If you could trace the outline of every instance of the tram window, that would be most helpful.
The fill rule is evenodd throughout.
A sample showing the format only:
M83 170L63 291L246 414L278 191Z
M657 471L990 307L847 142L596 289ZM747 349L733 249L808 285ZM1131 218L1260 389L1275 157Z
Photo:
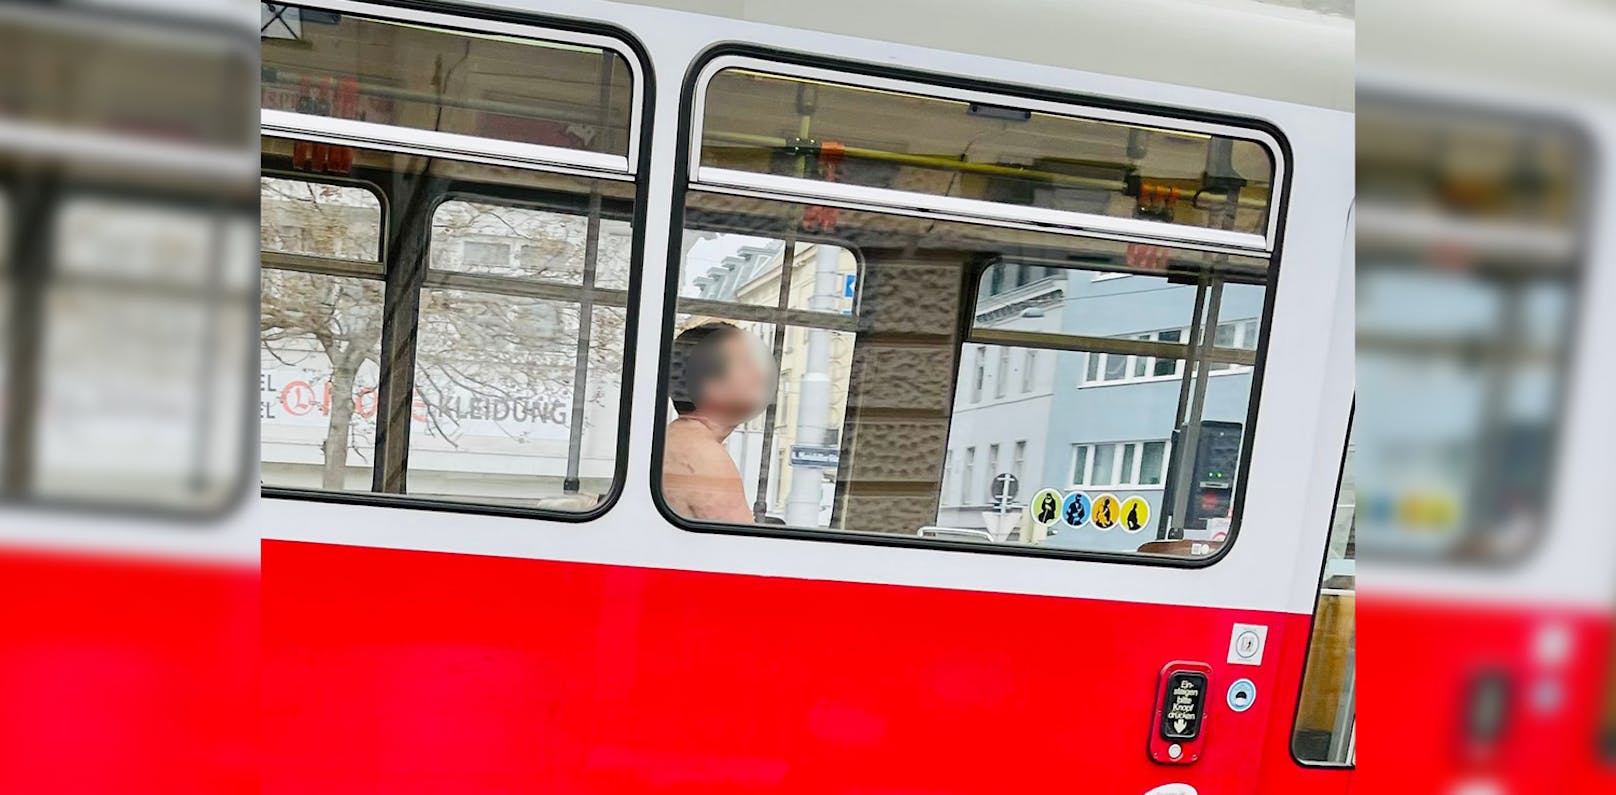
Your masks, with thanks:
M1370 97L1359 108L1357 150L1361 200L1355 215L1358 414L1364 465L1361 538L1366 556L1474 563L1521 561L1547 523L1562 435L1563 402L1569 386L1579 290L1587 268L1583 251L1591 149L1578 130L1546 121ZM1436 150L1446 154L1419 169L1408 165Z
M840 84L832 77L809 79L747 68L727 68L717 72L706 85L700 152L701 181L728 181L724 171L815 180L845 186L894 190L908 193L1262 234L1268 230L1275 165L1267 148L1253 141L1130 123ZM801 119L812 116L811 135L800 132Z
M35 374L37 416L31 434L18 439L27 451L8 460L8 485L21 496L63 501L131 504L165 511L208 512L224 508L240 488L245 451L238 407L246 405L247 389L235 367L218 364L239 361L249 339L252 249L250 220L221 206L98 194L85 189L59 202L49 231L51 256L40 302L39 359L49 364Z
M1356 486L1354 475L1355 446L1349 438L1338 489L1308 659L1292 742L1294 754L1302 762L1343 766L1355 762L1355 630Z
M270 489L363 491L421 500L587 514L608 501L619 481L627 312L634 230L639 99L636 69L605 36L517 28L512 24L376 8L375 16L264 3L263 146L263 483ZM377 142L372 147L339 145L342 140ZM381 19L396 12L410 21Z
M280 488L387 492L425 498L570 511L590 511L612 490L615 480L627 293L627 277L634 189L631 183L494 167L356 148L351 177L383 188L386 200L367 208L391 213L386 221L349 212L306 217L303 204L262 203L263 237L299 218L306 256L288 259L265 255L261 303L265 415L261 422L264 485ZM344 262L337 252L362 248L350 238L391 228L382 266L369 271ZM313 178L298 172L295 142L265 138L265 165L285 185ZM389 326L399 331L393 352L384 350Z
M265 110L570 149L630 157L634 96L633 73L626 59L613 51L579 44L441 30L413 24L265 3L261 98Z
M709 417L699 402L664 433L662 495L673 513L698 523L776 525L852 533L979 539L981 544L1091 552L1181 556L1212 556L1230 537L1252 392L1253 350L1212 346L1220 323L1249 324L1256 345L1269 272L1266 259L1174 250L1158 272L1136 272L1134 280L1093 280L1097 271L1127 267L1128 244L1092 238L852 210L834 212L835 249L818 269L806 267L830 246L822 231L812 240L799 238L801 220L824 209L783 201L692 191L687 197L687 230L672 335L723 317L744 323L762 351L792 349L791 332L828 337L833 356L817 365L778 356L779 386L741 414ZM706 426L735 466L750 516L709 517L683 498L670 471L681 474L694 442L675 438L693 417ZM1028 518L1027 503L1040 489L1084 490L1093 500L1107 494L1138 509L1103 531L1088 523L1042 528ZM1174 362L1169 375L1111 389L1080 389L1091 357L1111 354ZM976 453L1014 449L1024 461L1018 497L998 504ZM998 361L1039 361L1046 373L1032 393L984 389L977 376ZM950 447L963 453L958 489L944 489L944 460ZM777 481L807 476L821 484L816 493L774 487ZM670 363L670 379L686 378L683 352ZM842 308L847 314L799 310L803 304ZM781 421L785 396L796 396L790 421ZM798 262L782 286L779 262ZM744 294L775 296L768 309ZM1086 465L1081 481L1074 479L1074 455ZM1029 281L1007 273L1011 268L1037 275ZM811 278L834 269L843 279ZM1190 472L1211 462L1214 474ZM800 299L781 305L781 293ZM808 440L803 431L828 431Z

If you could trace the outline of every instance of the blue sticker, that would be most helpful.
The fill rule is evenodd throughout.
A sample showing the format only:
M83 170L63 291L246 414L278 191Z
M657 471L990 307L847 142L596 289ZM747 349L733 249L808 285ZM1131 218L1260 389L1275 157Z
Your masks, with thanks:
M1063 501L1060 519L1064 525L1075 528L1081 527L1089 522L1092 506L1091 498L1082 491L1075 491L1066 495Z
M1230 709L1237 713L1242 713L1250 709L1256 701L1256 686L1250 679L1240 679L1230 685L1227 694L1227 703Z

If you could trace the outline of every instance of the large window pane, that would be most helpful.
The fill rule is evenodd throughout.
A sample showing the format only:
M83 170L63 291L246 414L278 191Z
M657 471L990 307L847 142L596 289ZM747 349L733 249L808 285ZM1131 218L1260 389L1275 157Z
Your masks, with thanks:
M718 519L692 500L668 499L677 514L701 522L768 524L1045 546L1056 549L1189 556L1213 555L1231 537L1251 392L1251 354L1232 349L1192 351L1185 333L1197 317L1259 317L1264 303L1267 262L1173 251L1165 260L1180 276L1140 273L1127 280L1094 280L1097 271L1060 265L1074 261L1124 266L1126 244L844 209L837 214L837 244L860 263L855 314L821 315L758 306L735 285L696 298L681 296L673 335L687 334L705 319L757 325L771 318L846 341L845 361L816 378L784 343L780 356L756 366L778 369L781 384L773 421L767 398L720 423L735 428L724 441L743 482L741 508ZM698 192L689 195L687 241L697 239L681 263L680 284L703 279L730 257L719 248L771 251L749 268L778 296L782 287L768 258L789 259L800 248L828 245L792 238L806 210L797 204ZM758 422L775 423L767 444L782 445L780 420L801 405L822 405L806 386L828 379L832 417L840 430L819 512L800 522L756 500L753 480L775 477L758 469L759 459L793 472L830 466L764 454L735 441ZM1068 492L1075 487L1133 502L1136 526L1033 528L1027 522L1026 502L1043 487ZM1035 357L1051 389L1007 401L981 399L1000 362L1027 362ZM682 452L671 439L691 422L673 411L663 443L664 495L690 486L665 479ZM991 480L1014 460L1021 460L1018 497L1004 506L989 503ZM987 289L993 270L1039 262L1041 278L1000 292ZM942 494L947 449L961 453L958 494ZM1174 374L1195 354L1203 357L1185 377L1155 378L1155 362L1172 362ZM1213 355L1241 362L1241 367L1210 377ZM669 364L674 379L688 378L687 353ZM1129 358L1153 360L1144 377L1133 377ZM752 368L743 348L718 359ZM1112 374L1102 388L1085 389L1091 375ZM738 384L711 375L722 391ZM1215 475L1190 477L1202 468Z
M415 372L416 408L411 421L410 494L470 498L543 507L591 507L610 490L614 472L618 391L623 333L620 316L596 319L591 352L602 365L584 389L584 432L597 443L581 453L579 490L570 496L565 491L579 333L579 306L573 303L463 290L427 289L421 299L418 354Z
M611 493L615 476L626 314L634 188L630 184L355 149L351 179L377 187L378 202L316 203L345 210L308 226L309 202L265 200L261 212L266 247L280 238L271 232L284 228L313 229L305 240L324 241L287 259L265 254L261 296L264 406L263 483L272 487L366 491L566 511L589 511ZM275 195L326 197L329 182L297 172L294 142L264 139L266 170L273 170ZM374 235L380 220L348 209L389 208L397 229L375 267L334 255L356 236Z

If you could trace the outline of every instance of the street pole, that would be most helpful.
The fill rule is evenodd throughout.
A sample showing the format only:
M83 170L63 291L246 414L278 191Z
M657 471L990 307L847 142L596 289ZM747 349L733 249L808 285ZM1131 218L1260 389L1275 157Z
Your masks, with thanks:
M827 445L827 427L831 406L830 361L831 331L816 328L807 331L806 361L799 382L795 440L798 445ZM791 485L786 507L787 525L809 527L818 526L821 506L822 480L820 467L793 464ZM808 306L813 311L834 312L839 291L838 266L840 249L819 243L815 248L814 290ZM791 267L795 264L787 262L782 267Z

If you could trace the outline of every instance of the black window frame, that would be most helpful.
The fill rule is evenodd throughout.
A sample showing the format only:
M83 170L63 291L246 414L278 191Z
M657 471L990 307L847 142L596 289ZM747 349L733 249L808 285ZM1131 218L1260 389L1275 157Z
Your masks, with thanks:
M1352 770L1356 768L1356 754L1346 763L1304 759L1297 751L1297 733L1306 695L1307 675L1312 659L1313 640L1317 629L1318 608L1323 599L1325 577L1330 559L1330 537L1335 521L1338 508L1333 507L1327 522L1323 548L1319 563L1313 602L1308 617L1307 641L1301 667L1296 677L1296 694L1287 736L1287 752L1295 765L1305 768L1324 770ZM1342 443L1342 452L1332 502L1338 504L1348 470L1348 455L1354 445L1353 432L1356 409L1355 403L1349 410ZM1354 696L1354 710L1356 722L1356 696Z
M49 366L42 359L48 314L43 310L45 293L57 285L53 255L57 242L57 221L75 199L125 201L162 209L184 209L217 214L216 224L256 217L257 193L228 191L201 185L173 185L153 175L141 174L125 181L103 175L76 176L62 173L60 169L13 169L6 158L0 158L0 191L8 194L1 210L10 216L9 238L0 241L12 258L4 320L11 334L3 364L5 380L14 398L0 406L7 460L0 467L0 505L122 518L131 517L175 522L187 530L210 530L221 520L232 515L251 499L254 467L249 459L258 437L255 417L258 398L249 388L234 408L242 412L240 464L232 470L217 502L192 509L159 502L38 494L33 486L34 464L30 457L38 454L34 416L41 410L39 388ZM244 325L244 336L251 349L243 349L242 376L251 382L259 372L257 331ZM228 298L233 290L210 279L209 285L182 289L184 294L215 299ZM256 282L239 288L245 301L257 296ZM119 289L120 281L109 279L105 289ZM31 459L19 467L12 457ZM252 322L253 312L248 311L244 322Z
M461 18L527 26L540 38L545 31L590 35L610 39L622 47L613 50L638 68L640 104L637 111L638 136L637 163L625 184L634 185L633 206L628 218L631 229L630 257L624 309L624 344L618 412L618 432L611 487L589 510L573 511L463 499L420 496L375 490L382 475L374 471L371 491L348 491L294 488L260 485L260 495L264 498L535 519L583 524L600 518L616 505L628 483L629 430L632 420L632 398L637 346L633 344L639 329L639 312L646 247L656 84L652 60L642 42L627 29L609 23L498 9L453 7L437 2L394 2L401 9L454 14ZM444 201L469 198L487 203L500 198L486 193L464 194L451 182L429 207L428 218L433 217ZM475 36L489 35L476 27L431 24L432 29ZM379 4L375 13L351 14L381 21L419 23L388 16ZM385 142L367 142L364 147L386 152L398 150ZM260 131L259 137L290 139L285 132ZM319 10L319 0L291 4ZM514 188L510 202L515 205L522 190ZM432 276L429 262L422 268L424 277ZM601 179L579 173L572 175L580 179ZM544 167L531 167L533 171L545 173ZM384 274L381 280L385 285L390 274ZM418 314L411 326L418 326Z
M1252 455L1242 455L1231 505L1231 523L1227 542L1214 554L1199 558L1073 550L1005 544L977 544L913 536L772 525L725 523L687 519L669 507L662 493L662 469L668 413L668 370L677 311L677 295L683 262L682 247L689 193L703 190L691 183L695 101L704 68L714 60L728 56L748 56L787 65L836 70L854 78L861 76L893 79L940 87L987 92L1002 96L1134 112L1242 128L1269 135L1277 149L1271 154L1287 167L1273 194L1276 205L1272 247L1267 253L1267 280L1243 438L1244 450L1251 450L1256 431L1259 404L1265 378L1270 330L1279 287L1295 161L1287 135L1267 120L1151 104L1111 97L999 83L973 78L856 61L750 44L720 43L701 52L688 66L681 90L669 225L664 307L649 477L650 494L658 512L675 527L691 532L892 547L1101 562L1198 570L1215 565L1230 553L1239 539ZM957 395L963 348L970 343L969 327L985 263L980 264L960 302L959 331L950 401ZM939 483L947 454L937 459Z

